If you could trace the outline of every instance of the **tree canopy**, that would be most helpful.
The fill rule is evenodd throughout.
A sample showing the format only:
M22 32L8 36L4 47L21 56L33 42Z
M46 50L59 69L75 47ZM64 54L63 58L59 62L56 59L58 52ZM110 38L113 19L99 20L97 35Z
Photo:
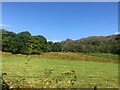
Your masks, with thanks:
M12 32L2 29L0 29L0 32L2 36L2 42L0 42L0 43L2 46L1 50L5 52L19 53L23 54L27 54L29 53L29 49L32 48L31 54L39 54L43 52L76 52L93 53L98 52L105 53L120 54L120 34L107 36L93 36L85 38L80 39L78 40L66 39L65 41L57 42L53 42L51 41L47 42L47 40L44 36L40 35L32 36L28 31L24 31L16 34L17 33Z

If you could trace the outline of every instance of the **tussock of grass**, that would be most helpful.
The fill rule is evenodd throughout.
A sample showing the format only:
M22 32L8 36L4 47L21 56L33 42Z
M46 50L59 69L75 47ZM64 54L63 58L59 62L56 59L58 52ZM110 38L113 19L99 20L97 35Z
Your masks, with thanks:
M105 56L103 53L95 54L81 53L73 53L69 52L69 53L55 52L51 52L49 53L43 53L41 56L40 54L39 59L40 57L43 58L58 59L66 60L81 61L88 61L99 62L114 63L118 63L118 56L116 55L111 54L110 58L109 56L108 58L107 53ZM34 54L32 57L39 57L37 55L35 56ZM103 55L103 57L101 56Z
M61 52L50 52L46 53L42 53L41 55L31 55L31 58L45 58L56 59L60 60L59 59L65 60L80 61L89 61L98 62L113 63L118 63L118 55L111 54L107 53L77 53L67 52L69 53ZM17 57L15 56L20 57L27 57L27 55L19 54L14 54L2 52L2 56L5 57Z

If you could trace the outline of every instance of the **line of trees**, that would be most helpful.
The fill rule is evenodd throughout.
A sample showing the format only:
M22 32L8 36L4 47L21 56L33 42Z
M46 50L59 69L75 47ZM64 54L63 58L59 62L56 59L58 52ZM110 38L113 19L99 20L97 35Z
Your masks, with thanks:
M20 53L23 54L27 54L29 53L29 49L31 49L32 47L32 49L31 53L34 54L41 54L43 52L49 52L53 51L53 52L57 51L61 51L60 50L61 47L59 42L53 43L52 41L48 42L47 43L47 39L43 36L41 35L33 36L27 31L22 32L15 34L17 33L12 32L2 29L1 28L0 32L2 36L2 43L1 41L2 49L1 47L2 51L7 52L11 52L16 54Z
M53 42L51 41L47 42L47 39L43 36L41 35L33 36L27 31L22 32L15 34L17 33L12 32L2 29L1 28L0 33L2 36L2 42L0 42L0 43L2 46L1 50L5 52L19 53L23 54L27 54L29 53L29 49L32 48L31 54L41 54L43 52L79 52L92 53L96 52L107 53L120 54L120 34L108 36L95 36L84 38L77 40L66 39L65 41L57 42Z

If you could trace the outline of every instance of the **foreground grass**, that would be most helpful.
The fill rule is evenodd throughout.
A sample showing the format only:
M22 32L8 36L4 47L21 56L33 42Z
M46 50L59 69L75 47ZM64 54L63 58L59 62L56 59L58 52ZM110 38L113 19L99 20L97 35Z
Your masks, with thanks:
M46 86L42 86L41 81L43 79L45 79L44 76L45 69L49 69L53 70L53 72L51 76L52 80L54 78L58 78L55 76L62 74L60 73L67 72L72 70L76 70L75 71L77 77L77 81L75 83L74 88L92 88L95 86L102 88L117 88L118 86L118 64L114 63L95 62L93 62L96 57L97 58L100 60L107 60L106 56L101 58L101 55L100 58L98 57L84 54L80 55L84 59L78 58L81 60L78 60L75 55L78 55L78 53L73 53L75 54L70 53L66 53L65 54L64 56L64 53L46 53L42 55L35 55L31 56L31 59L28 66L27 65L27 69L24 68L26 68L26 64L25 63L27 59L27 56L23 55L17 55L7 54L3 54L2 63L3 68L3 72L5 72L8 74L4 78L10 86L15 87L17 86L17 80L20 80L20 77L23 77L25 74L26 80L28 83L29 84L28 87L40 88L41 87L55 88L57 87L56 84L52 85L50 86L52 87ZM68 83L64 82L61 86L62 88L66 88ZM72 56L72 59L75 59L71 61L71 57L70 58L68 56L70 56ZM88 57L92 57L88 59L87 59ZM62 56L60 59L60 55ZM68 58L65 58L66 55L67 57ZM93 58L93 60L89 60ZM113 59L114 58L110 59L113 60ZM75 60L76 58L77 60ZM86 62L87 61L89 62Z

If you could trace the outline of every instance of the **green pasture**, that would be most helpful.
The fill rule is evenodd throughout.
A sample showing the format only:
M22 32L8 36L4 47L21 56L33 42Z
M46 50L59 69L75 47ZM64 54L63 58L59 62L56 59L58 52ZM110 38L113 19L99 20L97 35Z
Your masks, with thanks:
M10 87L17 87L17 83L18 83L22 82L21 78L25 78L25 81L28 83L24 83L24 87L41 88L60 88L58 87L64 88L68 88L69 80L68 78L68 81L64 81L60 83L50 82L50 84L47 82L43 84L43 80L45 79L49 79L49 81L51 81L58 77L60 75L65 72L71 72L73 69L75 72L75 74L77 78L74 84L71 88L92 88L95 86L99 87L100 88L117 88L118 86L118 65L117 63L105 62L108 60L112 61L117 59L117 56L114 56L114 58L107 57L107 55L106 55L102 57L102 55L96 55L84 54L83 58L82 60L77 53L78 58L76 58L75 54L70 53L69 58L66 53L66 60L64 55L60 57L58 54L54 53L46 53L48 54L38 55L32 55L30 60L31 61L27 62L27 56L25 55L19 55L7 54L3 54L2 59L2 72L4 72L8 74L3 77ZM48 74L48 76L49 77L45 78L44 74L45 76L46 68L49 72L49 70L52 70L52 73ZM104 62L99 62L101 61L96 62L95 58L96 58L99 60L107 60ZM92 59L90 61L86 60L84 60L88 58L88 59ZM70 58L74 59L75 58L77 60L71 60ZM92 60L93 57L93 62Z

